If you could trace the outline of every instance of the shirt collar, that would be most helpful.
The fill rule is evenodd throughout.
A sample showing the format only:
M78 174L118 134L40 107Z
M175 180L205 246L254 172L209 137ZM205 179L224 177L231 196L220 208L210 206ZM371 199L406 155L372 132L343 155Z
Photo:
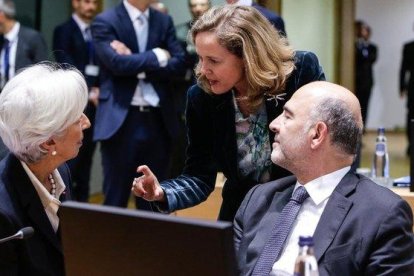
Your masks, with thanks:
M21 161L20 161L24 169L32 183L41 200L42 204L45 208L51 204L52 202L58 204L59 206L60 202L58 199L62 193L63 193L66 187L64 184L60 174L56 168L52 173L56 183L56 198L51 195L44 186L37 178L30 169L25 162Z
M149 16L149 8L148 8L143 12L142 12L138 9L132 5L126 0L123 0L123 3L126 9L131 21L134 22L142 13L148 20Z
M18 35L20 28L20 23L18 22L16 22L10 31L6 34L3 36L10 42L12 42L17 40Z
M73 13L72 16L73 20L76 22L80 29L81 29L82 33L84 33L86 28L90 26L91 25L86 23L75 13Z
M239 5L250 6L252 6L253 1L251 0L240 0L235 4Z
M350 170L350 166L348 166L343 168L322 176L307 183L304 186L310 197L315 204L318 205L324 201L325 199L329 198L336 187L342 179L348 172ZM298 181L295 186L295 190L301 185Z

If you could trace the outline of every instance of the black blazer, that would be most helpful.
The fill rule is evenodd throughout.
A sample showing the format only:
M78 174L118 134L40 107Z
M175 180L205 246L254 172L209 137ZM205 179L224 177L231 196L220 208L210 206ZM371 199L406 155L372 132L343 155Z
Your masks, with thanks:
M53 229L47 216L40 199L35 189L28 176L21 165L20 162L14 155L10 154L0 162L0 239L14 234L23 227L31 226L35 230L34 235L26 240L13 240L0 245L0 275L64 275L64 265L63 254L60 239ZM70 198L70 187L71 181L68 166L65 164L58 168L60 174L67 188L65 194L62 194L60 200L63 201Z
M88 45L84 39L82 32L75 20L71 17L69 20L60 25L55 28L53 36L53 51L56 61L60 63L66 63L70 64L74 66L84 74L86 80L89 87L98 86L98 77L94 77L85 75L85 66L91 62L95 64L96 60L95 56L94 51L90 52ZM94 56L89 57L90 54Z
M348 172L340 182L333 192L320 219L313 236L315 252L321 276L334 275L354 276L359 275L387 275L410 276L414 275L414 237L412 232L413 216L410 206L397 195L388 189L380 186L365 177ZM264 184L258 185L249 192L237 213L234 223L236 252L241 275L250 275L265 244L268 239L277 217L291 197L296 180L295 176L285 178Z

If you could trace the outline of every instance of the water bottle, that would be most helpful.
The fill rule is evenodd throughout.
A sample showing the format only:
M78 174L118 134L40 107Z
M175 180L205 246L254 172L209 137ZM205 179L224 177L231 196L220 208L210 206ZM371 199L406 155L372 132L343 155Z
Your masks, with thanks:
M381 126L378 130L378 135L377 135L375 148L372 165L372 176L373 180L379 184L387 186L389 179L389 159L387 147L387 139L385 135L385 129Z
M314 244L312 236L299 236L299 253L296 259L295 263L294 272L294 276L317 276L319 275L317 262L314 253Z

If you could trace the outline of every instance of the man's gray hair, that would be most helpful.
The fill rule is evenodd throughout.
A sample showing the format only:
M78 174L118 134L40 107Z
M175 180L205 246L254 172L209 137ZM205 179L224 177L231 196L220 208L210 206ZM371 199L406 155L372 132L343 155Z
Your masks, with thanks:
M329 134L332 140L332 143L345 153L351 155L355 155L362 138L362 126L345 102L342 100L334 98L327 98L319 102L311 112L309 123L314 124L318 121L322 121L327 125Z
M0 12L3 12L6 16L10 18L14 18L16 13L15 6L14 2L11 0L0 0Z
M43 62L28 67L12 78L5 86L0 95L0 135L8 149L21 160L27 163L39 161L47 153L40 145L54 136L60 136L64 134L67 128L81 117L88 100L88 89L83 75L75 68L71 66L63 66L57 63Z

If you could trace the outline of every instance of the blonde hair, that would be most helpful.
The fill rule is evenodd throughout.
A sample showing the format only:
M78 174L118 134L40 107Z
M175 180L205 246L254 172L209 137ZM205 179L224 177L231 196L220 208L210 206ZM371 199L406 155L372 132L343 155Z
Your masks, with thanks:
M255 111L262 102L264 94L275 95L281 92L285 88L285 84L288 77L294 69L294 51L288 44L287 39L279 33L263 15L253 7L234 5L225 5L212 8L201 16L194 24L191 29L190 33L193 43L198 33L204 32L212 32L216 34L219 44L225 48L230 52L243 60L246 80L248 85L247 93L248 101L248 106ZM195 69L198 83L207 93L211 93L211 88L206 78L200 71L201 67L199 62Z

